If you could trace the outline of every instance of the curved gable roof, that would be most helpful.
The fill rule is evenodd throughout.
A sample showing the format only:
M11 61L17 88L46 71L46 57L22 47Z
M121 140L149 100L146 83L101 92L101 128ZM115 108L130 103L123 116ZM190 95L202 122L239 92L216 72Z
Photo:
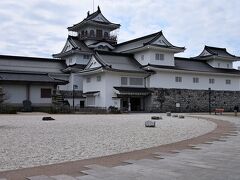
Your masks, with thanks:
M116 45L116 49L113 51L119 52L123 52L140 48L144 47L148 45L161 47L168 48L173 48L180 49L184 50L186 48L182 47L178 47L171 44L165 37L162 32L163 31L158 31L160 32L155 33L145 36L128 41L121 43L120 43ZM164 44L161 44L161 45L155 42L162 37L163 40L164 38Z

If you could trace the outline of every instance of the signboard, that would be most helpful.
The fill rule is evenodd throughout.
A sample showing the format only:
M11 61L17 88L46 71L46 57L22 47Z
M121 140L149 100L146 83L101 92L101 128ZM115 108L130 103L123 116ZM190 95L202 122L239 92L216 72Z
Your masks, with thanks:
M176 107L179 108L180 108L180 103L176 103Z

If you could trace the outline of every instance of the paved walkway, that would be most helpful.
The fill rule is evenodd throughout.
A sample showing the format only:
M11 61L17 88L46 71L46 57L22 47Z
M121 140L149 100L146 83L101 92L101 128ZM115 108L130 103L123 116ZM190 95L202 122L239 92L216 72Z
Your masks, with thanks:
M65 175L51 176L38 176L27 178L30 180L104 180L147 180L145 179L152 180L194 180L240 180L240 136L238 133L240 130L240 119L235 119L234 123L235 123L237 127L236 131L232 131L231 133L227 134L225 138L218 139L212 142L196 146L194 149L188 149L180 151L180 153L168 154L156 153L156 158L154 159L130 160L128 165L113 167L112 168L96 165L92 165L86 166L90 169L81 172L87 175L78 177L73 177Z

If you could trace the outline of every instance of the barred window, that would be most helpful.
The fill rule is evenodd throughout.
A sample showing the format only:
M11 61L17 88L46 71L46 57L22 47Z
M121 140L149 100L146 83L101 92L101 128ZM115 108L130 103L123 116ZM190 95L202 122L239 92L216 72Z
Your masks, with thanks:
M226 82L226 84L230 85L231 84L231 80L227 79Z
M49 88L41 88L41 98L51 98L52 96L52 90Z
M182 77L180 77L176 76L175 78L175 82L182 82Z
M215 79L210 78L209 80L209 84L214 84L215 83Z
M121 77L121 85L127 85L128 84L128 80L127 77Z
M135 85L139 86L143 85L143 78L130 78L130 85Z
M199 78L197 77L193 77L193 83L199 83Z
M164 60L164 54L155 54L155 59L158 60Z

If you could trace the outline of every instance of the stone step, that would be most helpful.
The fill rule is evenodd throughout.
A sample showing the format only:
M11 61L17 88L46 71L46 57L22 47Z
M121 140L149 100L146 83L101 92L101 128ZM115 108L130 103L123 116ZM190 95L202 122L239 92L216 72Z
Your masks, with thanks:
M98 177L91 176L89 175L84 175L86 176L82 176L75 178L78 180L102 180Z
M25 179L32 180L56 180L48 176L42 175L38 176L28 177Z
M73 177L68 175L63 174L61 175L52 176L50 177L56 180L77 180L77 179Z

